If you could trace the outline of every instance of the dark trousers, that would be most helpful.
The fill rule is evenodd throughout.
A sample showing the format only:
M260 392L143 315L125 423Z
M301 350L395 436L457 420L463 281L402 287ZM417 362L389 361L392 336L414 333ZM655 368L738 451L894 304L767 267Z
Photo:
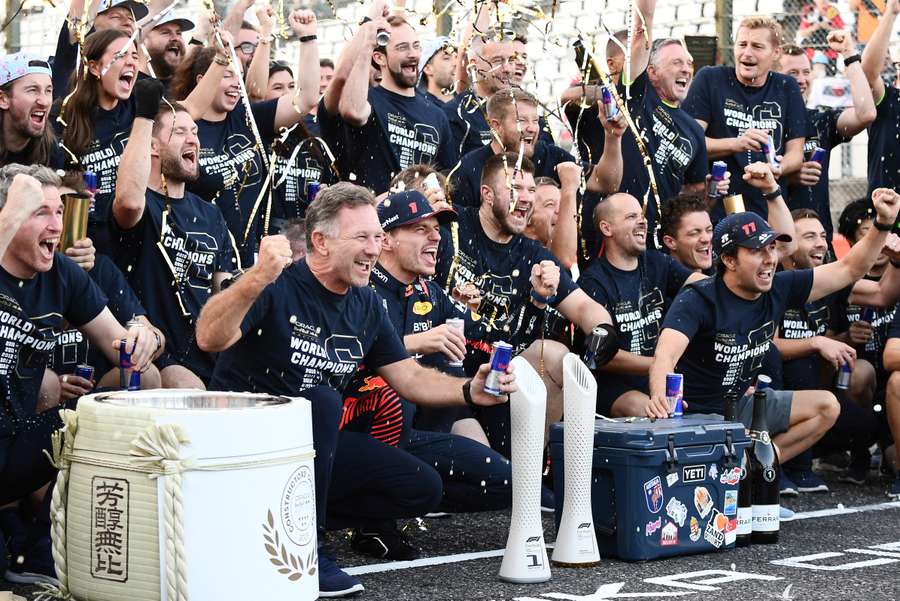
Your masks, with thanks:
M54 479L56 475L56 470L45 455L43 451L51 452L51 434L63 426L57 408L30 417L11 437L0 439L0 506L26 497Z

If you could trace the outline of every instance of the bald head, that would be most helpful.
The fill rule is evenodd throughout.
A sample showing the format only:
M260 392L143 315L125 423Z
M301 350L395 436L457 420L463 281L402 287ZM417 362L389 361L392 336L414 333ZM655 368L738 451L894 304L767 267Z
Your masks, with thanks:
M601 233L608 248L613 248L626 255L637 256L646 250L647 221L644 217L641 203L634 196L624 193L616 193L601 201L595 208L593 217L596 229Z

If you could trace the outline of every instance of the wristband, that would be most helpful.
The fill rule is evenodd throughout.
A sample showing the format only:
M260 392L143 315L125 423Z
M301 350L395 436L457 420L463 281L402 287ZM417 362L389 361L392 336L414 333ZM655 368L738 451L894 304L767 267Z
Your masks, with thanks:
M472 398L471 393L471 387L472 379L467 379L462 386L463 397L466 404L467 405L472 407L476 406Z
M876 230L883 232L890 232L893 228L893 224L884 224L879 222L877 216L873 221L873 225Z
M229 66L230 62L229 57L223 57L217 54L216 55L214 59L214 62L218 65L226 67Z
M549 297L545 297L536 292L533 288L530 293L532 299L541 304L549 305L555 298L555 294Z
M308 35L300 37L299 40L302 43L304 43L312 41L317 40L317 35L315 34L311 34L313 35Z
M861 60L861 58L860 54L854 54L854 55L844 58L844 64L845 68L854 63L862 61Z
M771 192L767 193L763 193L762 196L766 201L772 201L776 199L782 195L782 191L779 185L776 189Z

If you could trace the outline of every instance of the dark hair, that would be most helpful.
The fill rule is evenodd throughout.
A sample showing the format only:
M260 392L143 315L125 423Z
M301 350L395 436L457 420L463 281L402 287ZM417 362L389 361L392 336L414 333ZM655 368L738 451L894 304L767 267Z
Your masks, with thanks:
M270 78L274 75L280 72L288 72L292 79L294 76L293 71L287 62L278 60L270 62L269 67L268 77Z
M519 157L518 153L514 152L503 152L491 156L484 164L480 181L480 185L487 185L489 186L495 175L500 172L514 169ZM534 163L527 158L523 158L521 168L522 171L533 175L535 171Z
M448 190L449 184L448 178L429 165L423 164L416 164L410 166L396 174L391 180L389 185L389 189L393 190L401 181L407 190L415 188L420 185L423 180L433 173L437 178L445 192Z
M84 180L84 172L80 170L67 170L61 177L61 187L65 187L70 188L80 195L86 193L86 188Z
M240 27L240 30L251 30L257 32L258 32L258 28L247 20L243 20Z
M157 113L154 119L152 129L152 136L156 137L163 125L163 117L179 112L188 112L186 107L176 101L167 102L165 101L161 101L158 107Z
M798 45L790 43L785 43L787 44L782 44L781 49L783 55L792 56L803 56L807 55L806 51Z
M213 63L217 50L213 47L199 47L186 56L177 67L170 83L170 97L176 100L184 100L195 88L197 84L197 77L205 74Z
M319 63L320 68L325 67L327 67L333 69L335 68L335 65L332 59L328 58L320 58Z
M726 268L725 264L723 260L724 257L737 257L737 248L739 248L735 245L725 250L721 255L717 255L716 260L716 276L720 277L724 275Z
M866 220L874 220L875 216L874 206L869 198L862 198L853 201L847 205L842 212L838 220L838 232L852 244L856 239L856 232L861 223Z
M623 29L615 32L611 38L607 41L606 50L606 56L609 57L619 54L624 54L622 48L613 40L617 40L623 44L627 41L628 31L629 30Z
M49 164L53 149L56 143L56 137L55 132L48 118L41 136L37 138L30 138L23 149L24 160L29 164ZM0 136L0 165L8 164L9 160L9 151L6 147L2 136ZM17 79L0 87L0 92L12 98L12 89ZM7 111L0 110L0 132L2 130Z
M66 124L62 141L72 154L79 158L83 156L94 139L94 123L99 105L99 89L101 84L99 78L92 75L88 68L89 62L99 62L109 46L116 40L130 37L125 32L115 29L108 29L88 34L82 49L82 62L80 68L76 69L70 80L69 89L74 90L62 110L61 117Z
M814 210L810 208L798 208L791 211L792 220L796 222L802 219L815 219L821 221L821 218L818 213Z
M706 200L696 195L682 193L664 203L661 210L660 221L660 227L662 235L668 235L675 238L683 216L689 213L698 212L708 212Z

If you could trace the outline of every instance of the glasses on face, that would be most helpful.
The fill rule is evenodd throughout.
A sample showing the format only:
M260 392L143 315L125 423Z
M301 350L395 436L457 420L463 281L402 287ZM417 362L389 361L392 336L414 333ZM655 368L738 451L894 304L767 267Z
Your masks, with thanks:
M243 42L236 45L236 49L240 50L243 54L248 55L252 55L257 47L257 44L250 42Z

